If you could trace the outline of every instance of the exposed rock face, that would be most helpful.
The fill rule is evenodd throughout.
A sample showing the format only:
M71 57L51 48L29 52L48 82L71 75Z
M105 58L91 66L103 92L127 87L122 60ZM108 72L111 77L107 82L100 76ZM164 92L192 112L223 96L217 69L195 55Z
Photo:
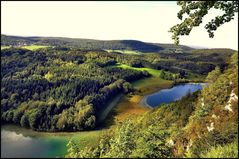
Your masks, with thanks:
M189 150L193 143L191 142L190 141L186 148L186 151L190 151Z
M175 144L173 140L171 139L167 142L169 146L174 146Z
M221 117L214 114L212 116L213 119L217 119Z
M202 97L201 99L202 103L201 101L201 105L203 108L205 104L204 103L204 99Z
M207 128L208 132L210 132L214 130L214 123L212 122L209 127L208 125Z
M231 105L232 101L234 101L238 100L238 96L233 92L233 89L230 95L230 97L225 107L225 110L227 110L231 112L233 112L232 107L231 109L232 103Z

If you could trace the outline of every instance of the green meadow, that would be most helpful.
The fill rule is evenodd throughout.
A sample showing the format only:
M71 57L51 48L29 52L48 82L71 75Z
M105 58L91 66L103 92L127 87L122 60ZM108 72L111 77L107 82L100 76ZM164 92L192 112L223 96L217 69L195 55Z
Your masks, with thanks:
M34 51L38 49L45 48L49 47L50 46L38 45L27 45L25 46L20 46L20 48L28 49L29 50ZM1 46L1 50L10 48L10 46ZM19 48L18 46L17 48Z
M10 46L1 46L1 50L5 49L10 48Z
M38 45L30 45L26 46L22 46L21 48L23 48L33 51L38 49L45 48L46 48L50 46Z
M124 54L133 54L138 55L142 54L142 52L133 50L106 50L104 51L111 52L118 52Z
M117 67L119 67L125 69L132 69L142 71L148 71L151 75L155 77L159 77L160 76L160 72L162 71L154 69L144 67L140 68L133 67L123 64L118 63L114 66Z

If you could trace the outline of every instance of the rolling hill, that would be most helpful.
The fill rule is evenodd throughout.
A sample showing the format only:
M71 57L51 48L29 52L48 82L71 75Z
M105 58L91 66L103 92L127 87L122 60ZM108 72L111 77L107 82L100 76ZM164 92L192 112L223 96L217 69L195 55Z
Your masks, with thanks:
M136 40L104 40L82 39L69 38L55 37L27 37L13 36L1 35L1 46L10 46L35 45L46 45L55 46L68 47L79 48L83 50L133 50L145 53L154 52L173 52L177 51L182 52L187 52L191 50L193 50L194 49L183 45L177 46L173 44L148 43Z

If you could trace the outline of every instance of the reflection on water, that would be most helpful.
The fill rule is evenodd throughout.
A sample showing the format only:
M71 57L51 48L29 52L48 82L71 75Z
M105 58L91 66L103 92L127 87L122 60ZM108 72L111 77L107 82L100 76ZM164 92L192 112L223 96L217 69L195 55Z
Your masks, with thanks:
M29 137L25 137L21 134L17 134L16 132L12 132L4 130L1 132L1 141L6 142L6 141L10 141L15 142L15 141L24 142L30 142L32 139Z
M66 147L67 139L63 137L55 137L41 136L38 132L39 136L35 135L38 133L34 132L33 131L31 135L31 130L20 128L13 126L15 130L10 130L6 127L3 126L1 132L1 157L5 158L9 157L13 158L17 157L26 158L26 157L30 158L53 157L64 157L64 155L66 151Z
M1 133L1 157L44 157L44 156L41 152L45 151L47 149L47 145L43 142L39 140L28 137L23 136L22 134L18 134L15 132L8 131L4 130L2 130Z

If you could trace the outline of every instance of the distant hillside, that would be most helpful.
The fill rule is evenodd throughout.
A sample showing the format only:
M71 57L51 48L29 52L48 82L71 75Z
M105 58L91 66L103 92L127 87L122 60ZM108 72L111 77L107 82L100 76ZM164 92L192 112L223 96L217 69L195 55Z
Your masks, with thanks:
M230 53L228 54L236 52L235 50L226 48L214 48L212 49L197 49L190 51L193 53L202 53L215 54Z
M66 38L58 37L25 37L13 36L1 35L1 45L8 46L15 46L30 45L34 44L39 45L44 45L70 47L76 47L81 49L90 50L133 50L143 52L145 53L150 52L186 52L192 50L192 48L183 45L177 46L173 44L148 43L140 41L134 40L113 40L107 41L103 40L81 39Z

